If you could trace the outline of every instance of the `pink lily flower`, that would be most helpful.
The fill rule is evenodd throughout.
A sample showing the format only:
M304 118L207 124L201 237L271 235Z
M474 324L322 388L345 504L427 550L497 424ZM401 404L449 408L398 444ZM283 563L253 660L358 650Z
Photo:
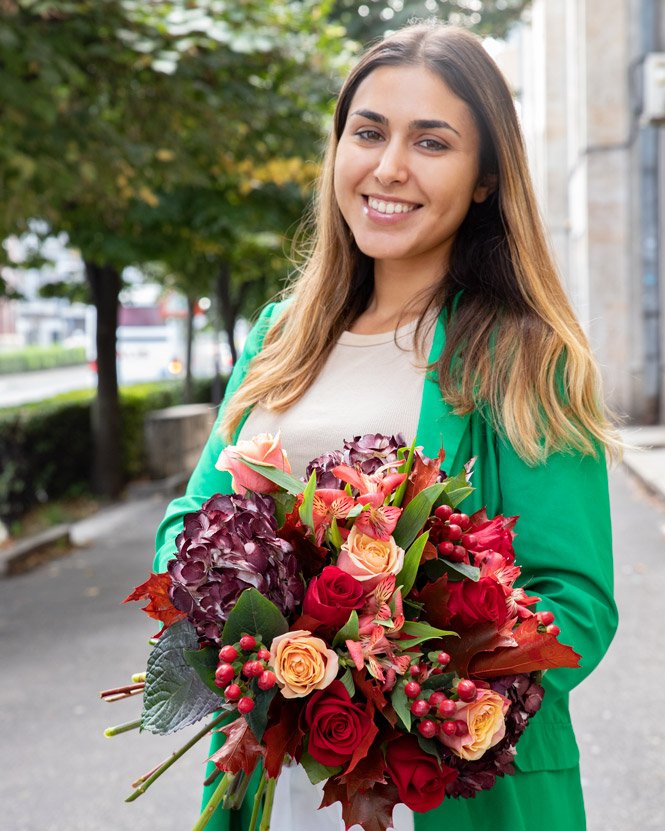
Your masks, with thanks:
M374 474L368 475L363 473L358 469L345 465L341 465L333 469L332 473L339 479L346 482L359 491L360 495L358 501L362 504L371 504L375 507L380 507L387 496L398 488L406 478L406 473L395 473L384 475L384 471L396 465L391 463L377 470Z
M402 512L401 508L390 506L382 506L376 507L370 503L368 510L363 510L356 520L355 525L361 532L375 539L385 541L389 540ZM362 497L357 501L361 502Z
M322 545L326 530L331 524L334 519L344 521L355 504L354 499L343 490L335 489L320 489L315 491L313 502L313 514L315 538L317 545Z

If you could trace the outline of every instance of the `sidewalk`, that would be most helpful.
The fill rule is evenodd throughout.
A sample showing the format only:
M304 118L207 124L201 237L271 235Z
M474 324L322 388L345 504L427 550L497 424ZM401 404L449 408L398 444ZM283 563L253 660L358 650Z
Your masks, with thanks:
M665 503L665 425L645 427L635 427L627 428L621 431L622 437L627 444L637 449L625 450L623 464L648 490Z

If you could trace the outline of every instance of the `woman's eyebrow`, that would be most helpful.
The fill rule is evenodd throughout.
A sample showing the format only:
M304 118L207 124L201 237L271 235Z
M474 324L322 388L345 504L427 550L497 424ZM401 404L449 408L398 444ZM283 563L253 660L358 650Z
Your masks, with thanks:
M408 126L410 130L425 129L446 129L450 130L461 137L460 133L447 122L434 119L418 119L410 122ZM375 122L384 126L388 126L388 120L385 116L370 110L359 110L350 114L353 116L358 116Z

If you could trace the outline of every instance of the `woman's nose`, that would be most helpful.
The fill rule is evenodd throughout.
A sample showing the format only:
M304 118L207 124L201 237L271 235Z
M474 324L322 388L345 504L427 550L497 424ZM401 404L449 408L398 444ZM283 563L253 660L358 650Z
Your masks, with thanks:
M404 182L408 177L408 170L406 150L400 143L395 140L386 142L375 170L375 176L378 182L383 185L387 185Z

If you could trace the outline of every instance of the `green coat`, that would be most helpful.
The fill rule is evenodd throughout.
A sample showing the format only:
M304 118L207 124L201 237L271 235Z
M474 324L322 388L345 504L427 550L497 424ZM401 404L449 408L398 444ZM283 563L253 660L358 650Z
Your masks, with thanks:
M582 668L550 670L545 678L546 693L542 707L519 742L515 776L499 779L495 787L471 800L446 800L437 810L416 817L416 831L544 831L584 831L585 823L578 764L579 756L568 709L568 692L596 667L608 647L617 626L617 613L613 598L612 552L606 464L603 458L596 459L576 453L551 455L544 465L527 466L478 412L458 417L441 398L435 378L428 376L425 382L416 440L427 455L436 456L442 442L446 452L445 470L455 475L472 456L478 456L472 481L476 489L464 504L466 514L486 505L488 514L520 515L514 549L531 594L542 598L539 609L552 611L561 630L560 640L573 646L582 656ZM162 571L175 550L174 539L181 529L183 515L199 509L203 501L215 492L231 492L229 474L217 471L214 465L224 445L217 427L212 432L183 497L173 500L158 531L155 570ZM249 337L228 385L229 397L240 383L265 334L283 307L273 304L265 309ZM249 818L219 810L208 826L212 831L245 831ZM429 361L436 360L443 347L445 336L441 319L436 329Z

